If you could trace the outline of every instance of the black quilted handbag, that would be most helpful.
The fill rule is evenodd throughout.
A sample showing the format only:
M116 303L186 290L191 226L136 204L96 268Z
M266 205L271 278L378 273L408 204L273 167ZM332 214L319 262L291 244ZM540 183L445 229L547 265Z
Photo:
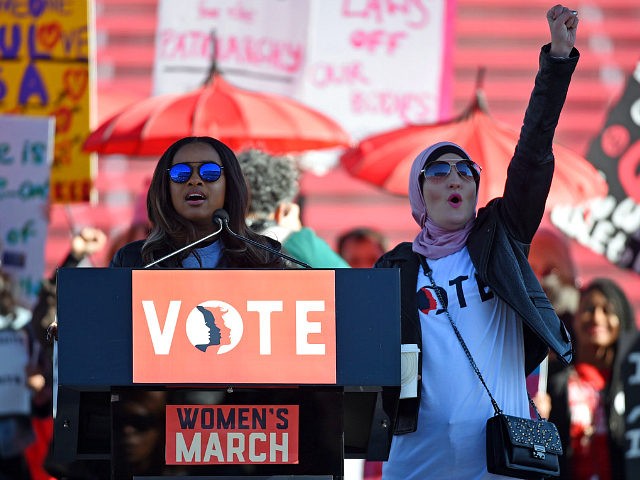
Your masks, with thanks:
M550 477L558 477L560 473L559 464L559 457L563 451L557 428L554 424L543 419L531 419L509 416L502 413L498 413L486 421L487 470L491 473L525 479L538 479Z

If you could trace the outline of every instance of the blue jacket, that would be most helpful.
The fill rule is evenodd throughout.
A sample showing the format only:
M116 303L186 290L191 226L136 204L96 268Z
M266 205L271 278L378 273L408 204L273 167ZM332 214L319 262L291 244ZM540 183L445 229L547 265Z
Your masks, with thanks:
M509 165L504 194L478 211L476 221L467 241L469 254L480 279L500 298L516 311L523 320L525 351L525 374L530 374L545 357L551 348L560 360L568 364L572 358L572 347L569 333L555 312L527 261L529 246L542 218L553 175L554 161L552 150L553 136L579 54L575 48L568 59L553 58L549 54L550 44L541 49L540 65L523 123L517 147ZM386 254L375 264L378 268L400 268L401 300L401 327L402 343L417 344L423 352L422 337L415 292L420 261L417 254L413 253L411 243L405 241ZM416 431L420 396L416 398L400 400L395 429L396 435ZM421 357L418 363L421 376Z

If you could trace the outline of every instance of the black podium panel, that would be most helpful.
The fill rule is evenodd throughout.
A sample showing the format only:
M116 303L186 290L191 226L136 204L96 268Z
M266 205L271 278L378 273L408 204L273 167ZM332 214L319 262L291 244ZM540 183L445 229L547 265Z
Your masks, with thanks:
M68 386L103 386L132 384L131 269L62 268L58 273L59 351L59 383ZM400 359L399 301L399 275L396 269L336 269L336 310L337 386L366 386L399 385Z
M200 465L188 467L186 477L236 477L293 475L308 476L341 475L344 457L386 460L391 439L391 428L395 419L400 380L400 292L398 271L391 269L335 269L335 336L336 368L335 383L325 384L278 385L254 383L141 384L133 382L132 269L75 268L58 270L58 318L59 322L58 359L58 411L54 427L54 462L59 464L61 473L68 467L92 472L97 478L137 478L121 449L123 421L116 407L123 391L166 391L172 402L181 397L217 396L220 404L281 404L288 402L300 406L300 463L296 465ZM139 478L181 476L184 472L179 469L153 467ZM163 272L170 282L172 270Z

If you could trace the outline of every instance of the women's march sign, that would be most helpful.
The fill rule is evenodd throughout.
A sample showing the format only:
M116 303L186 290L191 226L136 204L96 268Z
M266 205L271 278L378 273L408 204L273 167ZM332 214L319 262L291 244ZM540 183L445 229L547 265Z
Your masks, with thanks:
M640 273L640 62L633 71L618 102L610 111L605 124L598 136L593 140L586 157L606 178L610 192L607 197L593 200L586 205L577 207L565 206L555 208L551 215L552 222L568 236L604 256L613 263Z
M221 72L227 81L240 88L289 96L333 118L356 138L409 123L432 122L447 116L451 101L451 70L448 61L454 2L445 0L396 0L392 1L324 0L186 0L179 2L160 0L159 6L154 83L154 93L183 93L201 86L206 79L214 57Z
M44 255L47 232L47 209L49 198L49 179L53 153L54 120L50 118L32 117L13 115L0 116L0 210L1 214L0 229L0 252L2 260L2 269L6 271L13 277L19 288L20 300L29 307L35 303L44 272Z
M299 464L299 405L166 405L166 436L165 461L167 465L218 465L241 464Z
M82 202L90 200L92 186L89 154L82 152L82 145L89 132L90 124L89 98L90 92L89 70L88 7L92 2L81 0L46 1L42 0L16 0L0 3L0 113L55 117L55 141L54 160L51 173L51 199L55 202Z

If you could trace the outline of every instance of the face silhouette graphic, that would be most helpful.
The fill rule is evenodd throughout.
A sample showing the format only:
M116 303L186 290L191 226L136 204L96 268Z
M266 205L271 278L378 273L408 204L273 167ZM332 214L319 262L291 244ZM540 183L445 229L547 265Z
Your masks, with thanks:
M224 354L234 349L241 339L243 334L243 322L241 316L233 306L218 300L208 300L195 307L188 315L185 328L188 339L191 345L204 352L214 350L216 354ZM211 345L212 349L206 350Z
M203 314L204 320L206 326L209 331L208 333L209 339L208 343L204 344L196 344L195 347L204 352L209 346L214 345L220 345L221 339L221 332L220 328L216 324L214 314L202 306L195 307Z

